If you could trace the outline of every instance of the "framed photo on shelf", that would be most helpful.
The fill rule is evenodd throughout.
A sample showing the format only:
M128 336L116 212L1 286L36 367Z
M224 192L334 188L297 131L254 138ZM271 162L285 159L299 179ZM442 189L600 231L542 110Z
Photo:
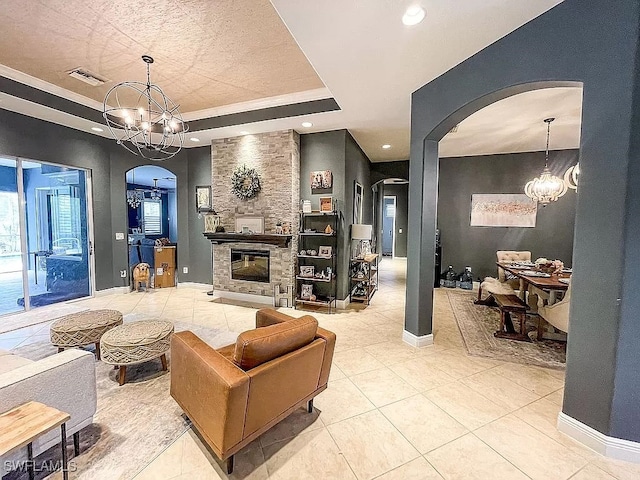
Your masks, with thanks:
M300 266L300 277L313 278L315 273L315 267L313 266Z
M211 186L196 186L196 205L198 213L207 212L211 211L212 209Z
M332 197L320 197L319 200L319 208L320 212L332 212L333 210Z
M310 299L310 298L313 293L313 285L311 284L302 284L301 287L301 298L306 300Z
M236 215L235 220L235 229L236 233L243 233L264 234L264 217L259 216L245 215Z
M330 246L319 246L318 255L320 257L331 257L332 253L332 247Z

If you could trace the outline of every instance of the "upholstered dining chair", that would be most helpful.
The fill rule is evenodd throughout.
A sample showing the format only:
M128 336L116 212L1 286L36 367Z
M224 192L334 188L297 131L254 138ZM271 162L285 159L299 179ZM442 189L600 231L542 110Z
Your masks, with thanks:
M562 300L551 305L545 305L543 298L538 298L538 311L539 319L537 336L539 341L541 339L544 332L543 318L546 322L562 332L568 333L569 329L569 306L571 294L571 284L570 282L568 288Z
M501 250L496 252L497 261L501 263L527 262L531 261L532 256L530 251L505 251ZM502 268L498 267L497 269L498 273L498 280L502 283L508 283L512 289L519 289L519 280L516 278L510 275Z

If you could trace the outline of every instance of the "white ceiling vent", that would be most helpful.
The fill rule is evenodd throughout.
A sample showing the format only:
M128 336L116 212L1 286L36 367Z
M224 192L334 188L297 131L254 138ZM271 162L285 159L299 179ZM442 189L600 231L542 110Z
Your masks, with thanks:
M77 79L89 84L93 86L97 86L102 85L108 81L107 79L96 74L84 68L80 67L67 72L69 76Z

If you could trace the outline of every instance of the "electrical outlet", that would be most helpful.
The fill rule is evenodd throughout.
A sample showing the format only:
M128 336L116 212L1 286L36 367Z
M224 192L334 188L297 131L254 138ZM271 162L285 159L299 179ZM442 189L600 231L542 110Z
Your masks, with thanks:
M403 233L403 229L401 227L399 230L399 234L402 234Z
M184 266L186 267L183 267L183 274L188 274L188 267Z
M124 233L122 232L116 232L115 235L115 239L118 240L124 240Z
M127 276L127 271L125 270L120 270L120 277L122 278L126 278Z

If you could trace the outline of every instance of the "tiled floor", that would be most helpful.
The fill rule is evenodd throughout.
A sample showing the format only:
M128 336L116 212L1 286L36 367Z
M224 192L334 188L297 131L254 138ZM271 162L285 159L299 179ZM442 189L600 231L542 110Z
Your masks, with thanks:
M402 343L405 266L402 260L384 260L380 270L380 289L367 309L357 308L331 315L315 314L322 326L337 333L338 340L328 389L317 397L313 415L302 408L238 453L232 478L265 479L375 479L390 480L433 479L570 479L579 480L610 479L630 480L640 478L640 465L608 460L559 433L554 425L562 403L563 372L488 360L467 355L445 293L435 291L434 346L416 349ZM114 295L76 303L93 308L117 308L124 313L137 312L238 331L253 327L255 309L212 302L200 289L184 288L159 290L144 294ZM141 471L135 480L202 479L228 478L193 431L189 430ZM8 348L4 342L23 344L46 334L48 325L38 325L22 335L0 336L0 348ZM293 315L303 315L301 311L283 309Z

